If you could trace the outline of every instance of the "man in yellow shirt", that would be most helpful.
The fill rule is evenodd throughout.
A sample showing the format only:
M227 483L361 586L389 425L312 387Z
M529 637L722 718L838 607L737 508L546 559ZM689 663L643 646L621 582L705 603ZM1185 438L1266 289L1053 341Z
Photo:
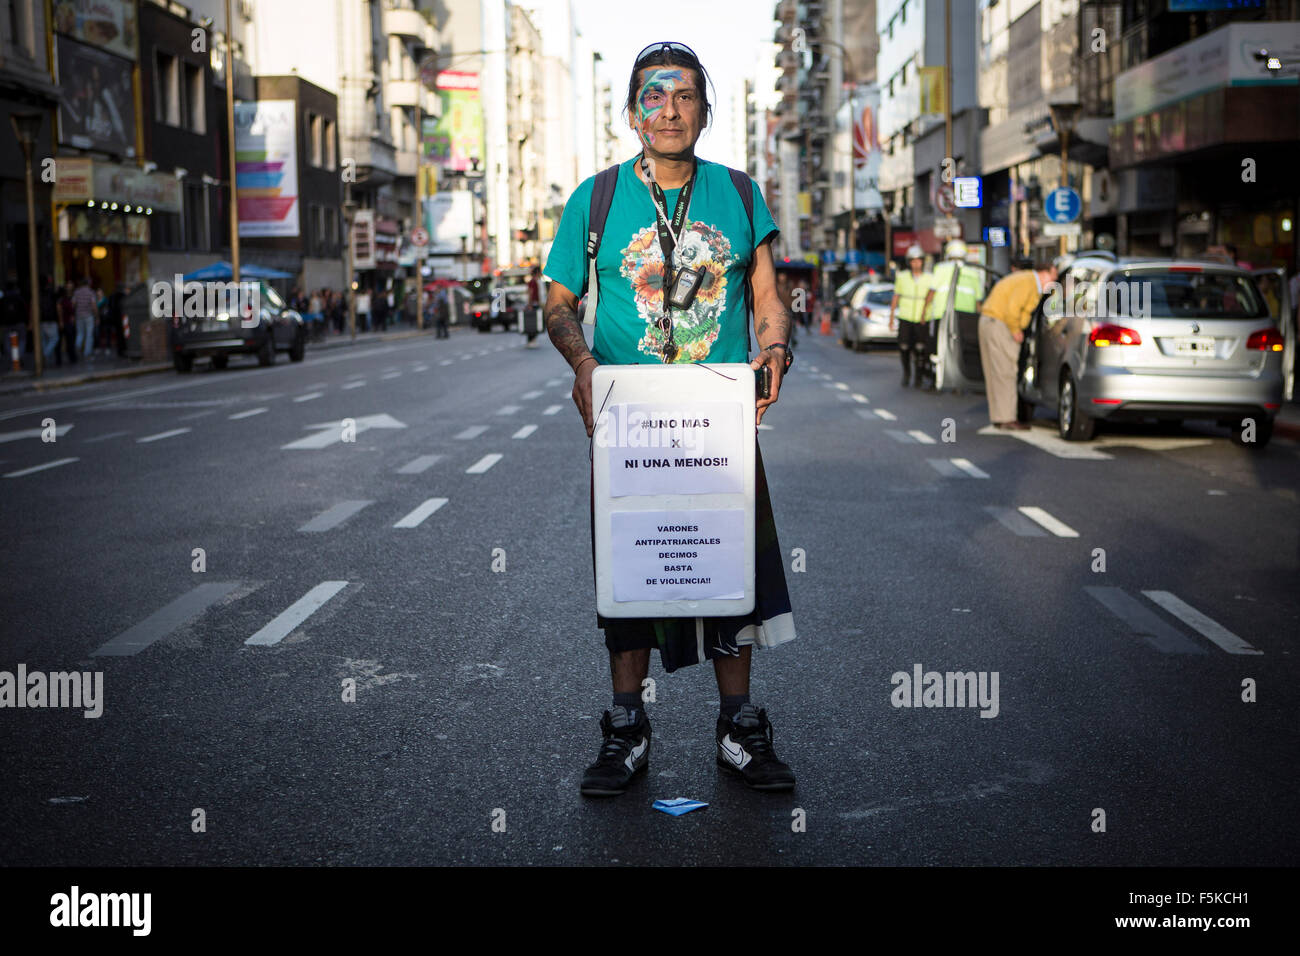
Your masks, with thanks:
M934 294L930 274L924 272L924 253L919 245L913 244L907 251L909 270L899 272L895 280L890 312L890 327L894 329L897 313L898 323L898 347L903 369L902 386L907 387L912 376L912 356L915 355L915 377L913 383L918 388L922 387L929 348L928 327L925 320L926 310Z
M999 280L979 307L980 315L978 330L981 362L989 408L990 420L997 428L1011 430L1027 430L1030 426L1017 420L1016 411L1017 400L1016 381L1019 353L1024 333L1047 285L1056 281L1060 261L1056 260L1038 269L1017 270Z

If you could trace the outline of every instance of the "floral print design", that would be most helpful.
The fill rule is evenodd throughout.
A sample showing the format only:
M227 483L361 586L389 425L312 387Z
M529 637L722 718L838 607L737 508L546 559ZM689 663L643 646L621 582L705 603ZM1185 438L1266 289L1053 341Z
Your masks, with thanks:
M709 288L701 287L688 311L673 310L674 341L680 349L674 363L688 363L705 360L720 332L720 319L726 304L726 269L731 263L731 243L721 231L702 222L694 222L683 232L675 252L677 268L703 268L713 275ZM662 360L662 348L667 336L653 324L662 316L664 261L655 226L649 226L638 231L621 253L620 275L630 282L639 317L646 325L638 345L638 351Z

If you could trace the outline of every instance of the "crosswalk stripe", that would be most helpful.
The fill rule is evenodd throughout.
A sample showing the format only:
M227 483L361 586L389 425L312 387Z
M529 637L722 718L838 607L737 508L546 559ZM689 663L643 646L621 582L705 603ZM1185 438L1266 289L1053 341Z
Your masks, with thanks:
M209 607L222 600L239 585L238 581L212 582L199 585L93 651L91 656L131 656L147 648L161 638L197 617Z
M512 439L523 439L528 437L537 430L538 426L534 424L530 424L522 427L512 435Z
M368 383L364 380L349 382L341 386L341 390L350 390L366 386Z
M137 439L137 443L148 443L165 439L190 432L192 429L187 427L170 430Z
M935 440L925 432L919 429L917 430L910 430L906 433L916 440L919 444L935 444Z
M1182 620L1228 653L1240 655L1262 655L1263 651L1254 648L1251 644L1169 592L1160 590L1143 590L1143 594L1170 613Z
M544 415L550 416L558 413L564 406L556 404L547 407L542 413Z
M950 460L953 465L962 471L974 478L987 479L991 476L965 458L952 458Z
M1145 639L1156 649L1169 654L1207 654L1206 650L1192 641L1182 632L1168 624L1147 607L1117 587L1105 587L1087 586L1084 590L1128 626L1132 633Z
M454 437L459 440L470 440L479 436L488 430L488 426L482 425L478 425L468 427Z
M72 463L81 460L77 457L69 457L48 462L35 466L5 474L4 478L15 478Z
M422 522L448 502L449 499L442 497L436 497L428 499L393 525L394 528L414 528L419 526Z
M279 615L245 641L245 645L260 646L274 646L338 593L347 586L348 581L326 581L317 585Z
M892 421L897 420L897 416L885 409L878 408L874 410L876 415L883 420Z
M1017 509L1027 517L1041 525L1053 534L1059 537L1075 538L1079 536L1077 531L1059 520L1043 509L1035 506L1022 506Z
M257 408L234 414L228 416L229 420L238 420L255 416L260 414L265 413L269 410L266 406Z
M504 457L501 453L491 453L486 455L466 470L466 474L483 474Z
M321 532L333 529L366 507L373 503L373 500L349 500L335 504L298 529L301 532Z
M313 400L320 397L325 393L318 391L317 391L304 394L294 398L292 402L301 403Z
M513 405L506 405L499 409L496 414L501 415L512 415L520 411L521 406Z
M1046 533L1042 528L1017 511L1011 509L993 506L987 506L983 509L993 516L1002 524L1018 536L1031 537L1045 537Z
M419 474L424 472L439 460L443 456L431 454L417 457L397 470L397 474Z

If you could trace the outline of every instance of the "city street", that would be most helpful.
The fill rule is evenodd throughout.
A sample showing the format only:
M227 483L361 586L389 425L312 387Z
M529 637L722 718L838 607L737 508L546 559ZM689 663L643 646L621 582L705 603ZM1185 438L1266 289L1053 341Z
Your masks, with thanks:
M1294 783L1300 677L1300 445L1282 434L1259 453L1232 444L1223 429L1121 426L1069 445L1042 414L1030 433L989 432L984 397L901 390L896 352L849 353L833 337L809 336L759 434L800 639L754 656L754 700L770 712L777 752L799 775L793 794L754 793L715 765L716 688L710 667L664 674L655 655L650 770L620 798L584 800L577 783L600 746L600 713L610 706L608 660L595 619L588 513L588 441L570 397L572 373L548 343L529 351L518 334L457 332L448 341L425 337L322 351L266 369L241 356L229 366L0 397L0 513L5 535L0 671L103 671L102 717L87 720L80 709L5 709L0 737L6 765L0 808L6 865L459 864L1293 865L1300 850L1300 800ZM996 671L995 706L900 707L893 674ZM710 804L680 818L652 810L652 801L682 796Z

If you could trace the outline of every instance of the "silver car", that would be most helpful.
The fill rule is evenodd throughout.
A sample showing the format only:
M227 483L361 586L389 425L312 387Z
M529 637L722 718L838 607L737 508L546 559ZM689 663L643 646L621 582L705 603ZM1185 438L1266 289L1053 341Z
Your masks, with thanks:
M893 295L893 286L889 283L866 283L858 286L851 295L847 312L841 323L841 342L846 347L860 351L875 343L896 343L898 334L896 325L891 329L889 320L890 306Z
M1108 254L1087 254L1073 261L1046 295L1027 330L1018 384L1021 419L1028 419L1036 403L1057 406L1060 436L1073 442L1091 439L1097 420L1216 420L1232 429L1235 438L1261 448L1271 439L1273 419L1282 404L1284 355L1295 350L1290 324L1279 319L1288 313L1284 290L1276 304L1263 297L1252 273L1225 263L1195 260L1120 259Z

